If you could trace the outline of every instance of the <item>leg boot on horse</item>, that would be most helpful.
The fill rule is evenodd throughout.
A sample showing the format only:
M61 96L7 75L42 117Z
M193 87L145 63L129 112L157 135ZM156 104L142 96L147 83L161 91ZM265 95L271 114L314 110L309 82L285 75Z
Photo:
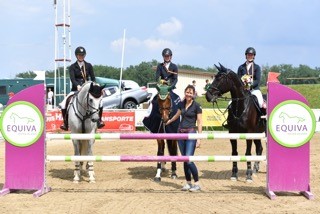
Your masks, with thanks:
M170 157L171 156L177 156L178 154L178 150L177 141L175 140L167 140L168 149ZM176 173L177 168L176 167L176 162L172 161L174 162L171 162L171 178L173 179L177 179L178 177Z
M232 169L232 174L230 180L235 181L239 180L238 179L238 171L237 162L233 162ZM237 147L237 140L231 139L233 140L230 140L232 148L232 156L238 156Z
M251 164L251 162L247 162L246 178L246 182L250 182L249 183L253 181L252 176L253 172ZM246 140L246 151L245 155L247 156L251 156L252 142L252 140Z
M258 140L259 139L255 140L254 139L254 143L256 148L256 155L261 156L263 151L263 149L262 144L260 139ZM254 164L253 169L253 173L257 173L259 172L260 166L259 167L260 162L256 161Z
M165 171L165 162L157 162L157 170L155 178L154 176L154 181L156 182L160 182L161 180L161 173ZM157 141L158 147L157 156L164 156L165 145L165 141L162 139L158 139Z

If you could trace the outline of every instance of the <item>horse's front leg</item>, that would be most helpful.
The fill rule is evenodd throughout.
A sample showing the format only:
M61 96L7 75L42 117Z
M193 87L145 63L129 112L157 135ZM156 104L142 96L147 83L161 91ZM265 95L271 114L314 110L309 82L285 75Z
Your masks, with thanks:
M252 182L253 181L252 178L252 174L253 172L251 166L251 162L247 162L246 178L247 183L248 182ZM251 156L252 140L246 140L246 146L247 146L245 155L247 156Z
M255 141L254 139L254 143L256 148L256 155L261 156L263 151L263 147L260 139L256 139ZM253 173L258 173L260 168L259 166L260 162L256 161L254 164L253 169Z
M154 179L155 182L160 182L161 180L162 165L165 163L161 162L157 162L157 171L156 175ZM165 146L164 140L157 140L158 147L157 156L164 156L164 152Z
M239 180L238 179L238 171L237 162L233 162L232 170L232 174L230 179L233 181ZM232 139L231 141L230 139L232 150L232 156L238 156L237 147L237 140Z
M168 149L170 156L176 156L178 155L177 148L177 140L167 140L168 148ZM172 179L176 179L178 177L176 173L176 162L171 162L171 177Z
M80 162L78 161L76 161L75 164L74 177L73 182L75 183L79 183L81 174L80 173ZM79 140L78 142L78 140L73 140L74 151L74 155L77 156L81 155L80 154Z
M89 183L95 183L95 176L93 163L94 162L90 161L88 163L87 161L87 165L86 168L88 172L89 178ZM88 156L92 156L93 154L93 145L95 141L96 140L90 140L89 143L87 153Z

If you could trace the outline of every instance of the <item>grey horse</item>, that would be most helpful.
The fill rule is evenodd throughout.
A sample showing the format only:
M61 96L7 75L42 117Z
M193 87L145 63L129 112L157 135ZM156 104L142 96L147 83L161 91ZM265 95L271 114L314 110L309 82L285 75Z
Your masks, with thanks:
M71 133L96 133L97 127L97 122L99 119L99 107L101 102L102 96L102 90L105 86L100 86L93 82L89 81L82 85L81 90L75 93L71 99L68 108L68 121ZM73 139L74 153L75 156L85 155L86 156L93 156L93 145L95 141L94 139L88 140L81 140ZM79 183L81 176L80 172L83 164L83 162L75 162L74 183ZM89 180L90 184L95 182L95 175L93 169L93 162L89 161L91 162L87 162L86 169L88 170Z

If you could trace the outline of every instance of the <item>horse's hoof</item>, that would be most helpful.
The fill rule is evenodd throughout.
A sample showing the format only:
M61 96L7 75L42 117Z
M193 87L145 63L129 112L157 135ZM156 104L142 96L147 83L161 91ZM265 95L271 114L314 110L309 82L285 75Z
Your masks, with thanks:
M230 178L231 181L237 181L238 179L237 172L237 168L236 171L234 169Z
M247 183L252 183L253 182L252 175L252 171L249 170L247 173L246 180Z
M96 181L94 180L89 180L89 183L96 183Z
M156 182L161 182L161 177L155 177L154 180Z
M248 183L252 183L253 182L252 178L247 178L246 181Z
M258 173L260 168L259 163L260 162L255 162L253 169L253 173Z
M74 185L75 184L78 184L79 182L79 180L73 180Z
M233 181L237 181L239 179L236 177L231 177L230 180Z
M178 177L176 174L175 175L171 175L172 180L173 179L177 179Z

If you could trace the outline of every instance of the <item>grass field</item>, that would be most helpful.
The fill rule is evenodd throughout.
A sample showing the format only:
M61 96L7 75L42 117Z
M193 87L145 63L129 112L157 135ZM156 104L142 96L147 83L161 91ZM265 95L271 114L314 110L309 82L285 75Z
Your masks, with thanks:
M310 108L312 109L316 109L320 108L320 86L316 84L304 84L302 85L287 85L287 87L289 87L293 89L301 94L308 100ZM205 96L203 96L197 98L197 102L201 104L203 108L212 108L212 103L208 103L205 98ZM226 108L226 105L227 107L229 101L220 100L219 99L218 104L220 108ZM261 87L262 94L266 94L267 90L267 88L265 87ZM227 97L230 97L230 93L228 93L223 96Z

